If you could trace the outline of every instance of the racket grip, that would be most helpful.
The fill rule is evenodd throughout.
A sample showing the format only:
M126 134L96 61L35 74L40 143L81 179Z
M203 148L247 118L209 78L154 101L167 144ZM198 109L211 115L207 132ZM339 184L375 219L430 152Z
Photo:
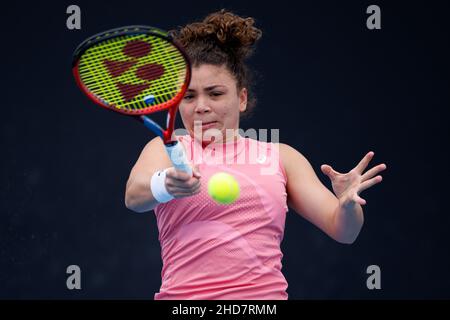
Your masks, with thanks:
M177 141L174 142L169 144L165 144L166 150L176 170L183 171L189 174L190 175L192 175L192 169L187 159L185 151L183 145Z

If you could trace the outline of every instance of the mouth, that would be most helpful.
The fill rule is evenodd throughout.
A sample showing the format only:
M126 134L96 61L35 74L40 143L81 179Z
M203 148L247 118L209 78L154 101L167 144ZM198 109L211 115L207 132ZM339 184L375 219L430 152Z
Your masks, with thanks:
M210 128L216 125L217 123L217 121L209 121L207 122L200 122L200 124L203 130L209 129Z

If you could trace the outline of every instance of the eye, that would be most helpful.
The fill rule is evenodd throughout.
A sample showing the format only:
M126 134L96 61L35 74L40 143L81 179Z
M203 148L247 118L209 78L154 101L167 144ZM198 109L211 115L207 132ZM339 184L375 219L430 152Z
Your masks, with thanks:
M192 94L188 94L184 96L183 99L186 100L191 100L194 96Z
M216 96L220 96L224 93L220 92L212 92L211 94L216 97Z

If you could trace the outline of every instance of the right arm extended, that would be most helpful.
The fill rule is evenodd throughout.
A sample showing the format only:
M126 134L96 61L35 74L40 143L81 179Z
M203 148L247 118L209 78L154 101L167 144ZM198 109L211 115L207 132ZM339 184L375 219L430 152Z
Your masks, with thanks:
M149 211L154 209L158 203L154 198L151 192L150 182L153 174L157 171L170 168L166 174L166 190L176 198L193 195L200 191L200 175L197 167L193 171L193 177L185 173L177 171L173 168L162 141L158 136L149 142L144 148L138 160L132 169L126 186L125 199L125 204L127 208L139 213Z

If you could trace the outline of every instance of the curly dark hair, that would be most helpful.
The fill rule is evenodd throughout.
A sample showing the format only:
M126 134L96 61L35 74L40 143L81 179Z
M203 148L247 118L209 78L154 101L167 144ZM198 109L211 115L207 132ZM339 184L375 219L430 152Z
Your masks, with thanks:
M246 59L251 56L255 48L255 43L262 37L262 31L254 26L255 20L250 17L244 18L224 9L210 14L201 22L194 22L169 32L176 42L180 44L185 50L194 68L195 67L204 64L210 64L218 66L225 65L230 72L236 79L238 92L245 87L248 92L248 97L246 115L251 113L256 103L256 99L253 94L252 73L245 63Z

